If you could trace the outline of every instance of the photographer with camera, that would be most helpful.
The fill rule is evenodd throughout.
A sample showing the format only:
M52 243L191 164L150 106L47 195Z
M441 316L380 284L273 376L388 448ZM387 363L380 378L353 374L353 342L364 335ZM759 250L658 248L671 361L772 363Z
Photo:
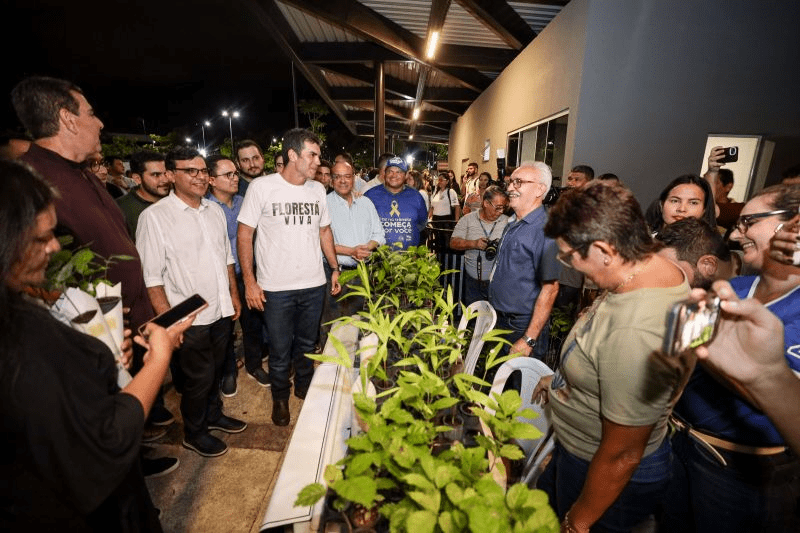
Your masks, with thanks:
M465 306L477 301L488 300L488 292L489 276L495 260L500 239L509 219L503 212L508 202L508 198L505 192L497 186L490 186L484 192L480 209L471 212L460 219L453 231L450 241L450 247L455 250L464 250L465 270L464 290L462 301Z

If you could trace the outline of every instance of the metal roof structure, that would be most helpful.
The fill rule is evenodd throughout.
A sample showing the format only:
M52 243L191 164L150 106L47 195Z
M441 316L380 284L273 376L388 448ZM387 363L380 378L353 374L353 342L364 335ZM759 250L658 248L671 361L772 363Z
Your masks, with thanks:
M560 11L569 0L242 0L330 108L353 134L371 136L377 131L421 142L447 142L451 125L515 57ZM435 52L429 57L430 41L436 41Z

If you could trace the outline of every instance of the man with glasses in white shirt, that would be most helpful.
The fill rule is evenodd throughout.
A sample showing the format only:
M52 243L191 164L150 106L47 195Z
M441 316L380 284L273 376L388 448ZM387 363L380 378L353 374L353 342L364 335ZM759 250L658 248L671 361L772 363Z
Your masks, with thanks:
M204 197L208 188L209 172L205 161L195 149L180 146L166 156L166 168L174 184L174 190L166 197L145 210L140 216L136 241L143 265L145 282L155 312L160 314L196 293L205 299L209 305L198 314L193 324L184 334L184 343L174 356L171 365L176 389L181 395L180 408L184 423L183 446L205 457L219 456L227 451L226 443L211 434L210 429L236 434L246 429L246 423L223 414L219 391L223 363L233 321L240 315L240 303L234 271L234 260L228 236L225 215L220 207Z

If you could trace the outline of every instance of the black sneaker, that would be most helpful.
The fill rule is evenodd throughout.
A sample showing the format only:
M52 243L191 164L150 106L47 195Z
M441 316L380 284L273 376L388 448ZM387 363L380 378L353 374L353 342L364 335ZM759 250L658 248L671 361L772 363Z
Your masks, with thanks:
M204 457L216 457L225 454L228 450L227 445L221 440L207 433L191 438L185 437L182 444L186 448L192 450Z
M160 439L166 435L167 431L164 427L160 427L148 425L146 425L143 432L142 439L142 443L147 443L156 441Z
M221 381L220 392L225 397L234 397L237 393L237 379L235 374L230 374L223 377Z
M213 422L208 422L208 430L219 430L228 433L240 433L247 427L247 423L243 421L225 415L221 415L220 418Z
M142 468L144 476L149 478L153 478L168 474L176 469L180 464L178 458L170 457L159 457L161 458L152 459L142 458Z
M270 387L270 383L269 374L262 368L260 367L251 372L248 370L248 375L255 380L263 387Z
M148 423L154 426L168 426L174 422L175 418L174 416L164 405L157 403L152 406L148 419Z

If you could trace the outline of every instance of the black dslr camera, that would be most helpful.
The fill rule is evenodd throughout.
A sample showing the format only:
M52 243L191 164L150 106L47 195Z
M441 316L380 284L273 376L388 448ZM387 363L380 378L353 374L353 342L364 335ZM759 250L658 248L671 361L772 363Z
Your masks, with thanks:
M500 242L500 238L496 239L488 240L487 244L484 250L483 249L486 260L493 261L496 257L498 249Z

